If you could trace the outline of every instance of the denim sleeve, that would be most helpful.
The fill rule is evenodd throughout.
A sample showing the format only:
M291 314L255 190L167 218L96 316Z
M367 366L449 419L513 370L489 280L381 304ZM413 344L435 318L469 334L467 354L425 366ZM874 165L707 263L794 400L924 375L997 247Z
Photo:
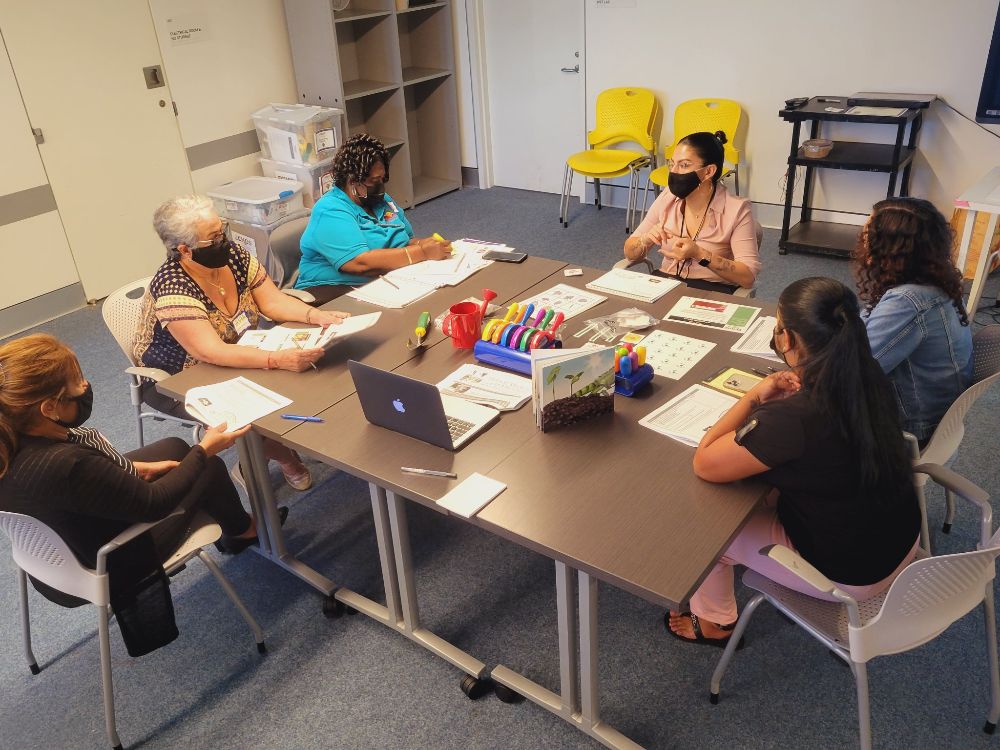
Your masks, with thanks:
M865 321L872 353L886 374L890 373L915 350L922 341L923 333L918 322L918 308L908 296L901 294L894 294L891 289L880 300Z

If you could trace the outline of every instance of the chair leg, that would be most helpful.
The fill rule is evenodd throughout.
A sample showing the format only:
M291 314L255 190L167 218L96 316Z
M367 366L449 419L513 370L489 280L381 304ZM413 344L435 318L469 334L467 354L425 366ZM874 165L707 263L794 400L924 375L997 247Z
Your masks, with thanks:
M949 534L951 530L955 515L955 500L954 495L951 491L946 489L945 493L946 501L946 511L945 520L942 526L942 533Z
M629 183L627 196L626 215L625 230L626 234L630 234L630 228L632 220L633 207L637 191L635 189L636 175L635 171L629 172Z
M920 534L920 543L923 550L929 555L931 554L931 546L927 516L926 499L923 484L917 484L915 488L917 496L921 519Z
M600 180L596 178L594 179L595 199L595 204L600 211L603 208L602 199L600 188Z
M135 406L136 421L138 436L138 443L139 447L144 447L144 435L142 413L142 409L141 405Z
M749 600L742 612L711 679L710 696L710 701L713 705L718 703L721 681L755 610L765 599L764 594L757 594Z
M560 197L560 214L559 221L564 227L568 226L567 216L568 210L568 186L571 181L571 169L568 162L565 167L562 187L562 191Z
M121 750L121 742L116 729L109 635L109 613L107 608L103 606L98 606L98 626L103 698L107 734L109 742L114 750Z
M734 185L737 197L741 197L740 191L739 170L739 164L737 163L734 168Z
M647 179L644 186L643 193L643 208L641 214L638 216L645 216L648 199L648 195L650 184L649 176L648 175L652 170L652 165L647 174Z
M984 621L985 625L988 662L990 673L991 706L987 721L984 726L984 733L993 734L1000 719L1000 660L998 660L998 649L996 629L996 618L993 588L993 581L989 581L986 585L983 605L984 609Z
M22 633L24 652L30 670L33 675L37 675L40 671L36 658L33 652L31 643L30 620L27 586L27 576L23 569L17 568L17 573L19 593L19 601L22 624Z
M266 653L266 648L262 630L237 593L215 562L204 550L200 550L197 555L211 572L221 587L238 610L245 621L252 631L259 653Z
M860 745L861 750L871 750L872 745L870 719L870 709L869 694L866 663L851 662L852 669L856 680L857 699L858 705L859 733Z

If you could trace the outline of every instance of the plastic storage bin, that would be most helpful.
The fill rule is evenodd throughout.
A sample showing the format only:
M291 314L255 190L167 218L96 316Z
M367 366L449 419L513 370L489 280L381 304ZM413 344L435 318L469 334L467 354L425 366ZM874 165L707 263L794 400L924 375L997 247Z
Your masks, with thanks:
M217 212L222 216L232 220L250 223L270 224L304 208L302 192L303 186L301 182L267 177L251 177L227 183L206 193L212 198Z
M274 178L299 181L303 184L303 202L305 207L311 208L320 197L333 187L333 157L313 165L296 164L261 158L260 162L262 170L265 176Z
M286 281L291 279L297 268L297 260L290 258L283 258L271 251L270 241L272 234L282 225L301 218L309 218L310 210L299 210L271 224L231 221L229 225L230 235L234 244L248 252L258 260L278 287L282 288ZM292 266L286 268L286 263Z
M343 111L339 109L300 104L271 104L251 114L264 158L290 163L303 164L316 164L332 156L341 143L341 132Z

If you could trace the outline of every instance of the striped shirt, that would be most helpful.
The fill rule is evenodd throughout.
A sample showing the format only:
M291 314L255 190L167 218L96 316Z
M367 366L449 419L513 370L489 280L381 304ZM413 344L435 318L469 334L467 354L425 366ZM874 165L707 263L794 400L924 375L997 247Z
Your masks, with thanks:
M132 462L114 448L110 441L97 430L93 428L79 427L69 428L67 438L68 442L85 446L98 451L132 476L139 476Z

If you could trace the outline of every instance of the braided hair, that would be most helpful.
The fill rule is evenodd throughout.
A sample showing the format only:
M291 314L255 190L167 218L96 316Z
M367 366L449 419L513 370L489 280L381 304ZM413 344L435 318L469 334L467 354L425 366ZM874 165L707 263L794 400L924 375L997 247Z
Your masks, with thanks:
M381 161L385 169L385 182L389 181L389 157L387 149L377 138L364 133L360 133L347 139L334 158L333 169L334 184L343 190L349 180L356 182L363 182L368 176L377 161Z
M703 131L690 134L679 141L678 145L684 144L693 150L705 165L716 165L716 171L711 179L714 185L722 178L725 152L724 145L728 140L726 134L720 130L713 133Z

